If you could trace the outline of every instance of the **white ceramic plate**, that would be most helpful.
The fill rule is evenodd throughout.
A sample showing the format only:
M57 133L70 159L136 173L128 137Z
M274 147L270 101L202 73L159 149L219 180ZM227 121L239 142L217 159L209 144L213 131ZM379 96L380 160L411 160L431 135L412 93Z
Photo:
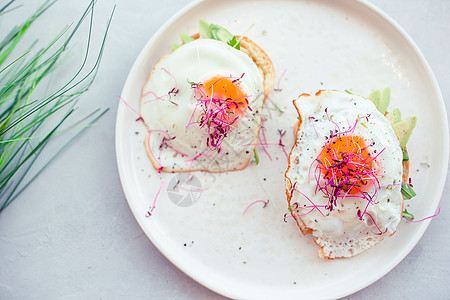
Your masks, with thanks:
M146 129L141 122L136 122L137 114L121 102L117 113L116 142L117 158L122 184L129 204L140 226L155 245L169 260L194 279L218 293L235 298L333 298L348 295L369 285L391 270L411 251L425 231L430 220L419 223L402 222L396 234L365 253L351 259L328 261L317 258L317 248L310 237L302 237L294 221L285 223L282 218L287 208L284 192L284 174L287 160L280 146L268 147L272 160L259 148L259 165L250 165L243 171L221 174L195 173L194 189L201 186L202 192L191 193L186 190L170 191L171 182L178 180L175 174L157 174L147 158L143 145ZM132 68L123 89L122 98L137 111L141 90L154 64L164 55L170 52L171 45L179 41L179 32L195 33L199 18L224 26L236 34L242 34L251 24L255 26L246 34L267 51L274 64L278 77L285 72L279 83L280 91L272 91L265 109L268 142L278 142L278 129L285 129L288 133L284 141L289 150L293 143L292 127L296 120L296 113L290 101L303 92L312 93L320 89L347 89L362 95L368 95L371 91L389 86L392 91L391 109L399 106L404 117L417 115L418 124L410 140L411 176L418 196L407 203L408 210L419 219L435 213L443 190L448 159L448 130L443 100L435 79L423 56L405 32L387 16L371 5L363 1L336 0L332 1L197 1L186 7L169 20L150 40L140 54ZM243 216L244 209L255 200L270 200L269 205L263 209L261 203L254 204ZM160 189L152 216L145 217ZM280 113L272 103L277 104L284 112ZM184 202L175 204L181 198Z

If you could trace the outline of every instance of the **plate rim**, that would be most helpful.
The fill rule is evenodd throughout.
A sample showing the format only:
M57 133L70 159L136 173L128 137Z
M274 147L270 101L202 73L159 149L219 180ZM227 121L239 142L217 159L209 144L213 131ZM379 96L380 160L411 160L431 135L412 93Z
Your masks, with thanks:
M170 251L162 245L160 240L153 233L144 222L143 213L137 211L135 204L131 200L133 197L130 191L124 163L124 143L122 143L121 120L126 110L126 104L119 102L116 115L115 136L116 161L123 190L129 206L137 222L146 235L153 244L171 263L188 276L209 289L224 296L231 297L248 297L252 294L244 293L239 293L222 288L206 279L197 272L193 272L190 266L181 259L176 250ZM387 24L397 31L412 49L419 62L423 66L436 94L438 106L442 118L447 119L447 114L441 90L433 72L428 62L418 46L406 31L392 18L382 10L367 0L352 0L354 4L358 4L363 6L368 10L374 13ZM195 0L180 9L165 22L152 36L146 43L136 58L127 76L121 92L121 96L126 95L131 86L130 77L138 70L148 51L152 48L154 41L160 38L168 28L172 26L178 19L196 7L208 1L206 0ZM407 246L403 247L403 251L397 254L392 264L380 270L379 274L357 284L349 290L342 291L333 295L337 297L342 297L347 296L361 290L379 280L399 264L411 251L417 244L422 237L431 222L431 218L421 223L413 239L410 240ZM443 165L448 165L449 157L449 128L446 122L442 129L445 135L443 142L444 148L442 149L443 159ZM436 186L437 193L440 197L434 208L435 211L441 201L447 174L440 179ZM265 0L270 2L275 0Z

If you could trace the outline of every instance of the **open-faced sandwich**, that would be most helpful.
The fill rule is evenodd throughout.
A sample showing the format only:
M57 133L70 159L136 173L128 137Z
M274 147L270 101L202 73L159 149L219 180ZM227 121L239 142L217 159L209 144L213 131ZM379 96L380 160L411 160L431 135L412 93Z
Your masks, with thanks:
M259 131L263 104L273 85L275 74L273 65L267 54L257 45L246 37L235 36L223 27L200 20L199 33L189 36L181 33L182 45L173 46L173 52L163 57L154 67L142 91L139 113L149 130L145 145L149 157L155 169L164 172L204 171L215 172L231 171L245 168L251 159Z
M286 180L286 192L290 213L297 223L303 234L312 234L314 240L320 248L319 256L329 259L351 257L368 249L395 232L401 220L405 198L409 198L415 194L408 184L409 159L405 146L416 123L415 116L402 121L398 108L390 113L385 112L389 104L390 89L372 93L368 99L350 93L331 90L318 92L314 95L302 94L293 102L299 114L296 132L296 141L289 158L289 165L285 174Z

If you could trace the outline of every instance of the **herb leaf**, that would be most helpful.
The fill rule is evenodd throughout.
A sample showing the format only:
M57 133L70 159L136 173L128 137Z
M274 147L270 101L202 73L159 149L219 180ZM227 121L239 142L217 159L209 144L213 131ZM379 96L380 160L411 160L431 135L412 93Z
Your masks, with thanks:
M229 40L227 44L231 46L232 47L237 48L235 49L240 50L240 40L239 42L237 41L235 36L232 36L234 37L230 40Z
M402 148L403 156L403 162L405 162L409 160L409 157L407 152L405 148Z
M406 207L402 213L402 216L409 220L414 220L414 215L410 213L406 210Z
M416 196L416 194L412 187L408 184L406 184L402 183L401 190L402 195L403 195L405 200L408 200Z

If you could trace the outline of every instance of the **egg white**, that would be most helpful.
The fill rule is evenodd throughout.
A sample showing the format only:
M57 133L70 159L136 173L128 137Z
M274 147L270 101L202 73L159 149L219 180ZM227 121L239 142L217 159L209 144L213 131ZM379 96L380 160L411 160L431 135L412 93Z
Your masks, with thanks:
M321 248L321 255L328 258L349 257L368 249L386 237L394 233L400 221L403 207L403 198L401 192L401 186L403 170L402 161L403 155L397 138L389 122L376 108L371 101L361 97L338 91L322 91L314 96L302 95L294 102L302 121L301 125L297 134L297 141L291 152L289 161L290 165L286 173L287 187L294 185L304 196L294 190L290 204L298 202L298 208L293 212L297 219L307 228L311 230L315 241ZM313 209L304 207L312 206L311 202L319 206L328 204L328 200L321 191L316 191L316 182L311 172L310 167L318 156L330 135L330 131L335 131L338 125L341 132L349 129L359 119L354 134L363 138L366 145L375 144L368 149L372 157L382 152L377 158L379 169L377 176L381 188L377 188L377 195L373 203L368 206L367 213L361 221L357 214L358 210L364 211L368 200L357 198L338 199L336 208L331 211L324 208ZM373 217L375 224L371 219L368 214ZM318 210L322 211L323 215Z
M253 154L254 145L249 145L256 142L261 120L261 112L264 100L263 77L255 64L248 55L219 41L207 39L198 39L182 46L169 55L162 58L155 66L147 83L143 88L140 109L140 114L149 130L149 135L145 142L149 156L155 168L168 172L172 172L203 170L213 172L243 169L247 165ZM199 83L215 76L231 77L238 78L243 74L239 84L246 92L251 110L247 109L243 115L235 122L222 143L220 151L209 149L206 142L208 136L206 130L193 122L197 121L200 116L200 109L196 109L197 100L194 99L194 90L190 83ZM164 137L167 139L176 137L165 144L161 145Z

